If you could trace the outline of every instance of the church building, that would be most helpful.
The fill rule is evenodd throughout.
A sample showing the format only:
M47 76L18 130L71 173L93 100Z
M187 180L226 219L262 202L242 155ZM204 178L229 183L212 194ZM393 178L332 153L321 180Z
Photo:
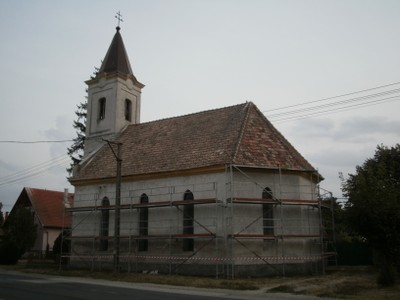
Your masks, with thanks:
M144 85L135 77L118 27L99 70L94 77L86 82L88 86L88 104L84 158L74 171L70 181L75 188L74 206L67 211L72 214L71 251L67 255L71 266L101 270L114 270L176 274L207 275L230 278L240 276L263 276L323 272L328 256L327 229L323 211L326 206L319 196L319 183L322 179L317 171L285 138L267 119L253 102L247 102L222 108L148 122L140 123L141 94Z

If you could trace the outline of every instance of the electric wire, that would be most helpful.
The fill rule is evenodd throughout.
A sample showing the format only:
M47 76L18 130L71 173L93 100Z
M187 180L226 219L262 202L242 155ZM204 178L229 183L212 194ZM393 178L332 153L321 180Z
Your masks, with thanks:
M0 180L0 187L10 184L23 181L30 178L40 176L38 175L43 175L48 171L62 166L65 167L65 164L69 161L69 157L65 155L63 156L34 166L30 168L23 170L17 172L8 176L3 176Z
M400 82L396 82L394 83L388 84L376 87L366 89L353 92L349 93L347 93L331 97L316 100L304 102L298 104L281 107L275 109L263 111L264 112L269 112L286 109L289 108L296 107L313 103L321 102L343 97L357 94L365 92L379 89L383 88L400 84Z
M282 116L283 115L285 116L289 114L293 114L310 111L311 110L315 110L322 109L326 107L345 105L345 104L350 103L356 102L364 100L381 96L384 96L400 92L400 88L396 89L382 92L353 98L348 99L325 104L321 105L313 106L310 107L293 110L287 112L283 112L270 115L269 114L269 118L273 118Z
M274 121L274 123L279 123L287 121L306 119L309 118L314 117L341 112L352 110L362 107L366 107L381 104L400 100L400 95L377 100L375 100L364 103L360 103L347 106L339 108L331 109L323 111L306 114L284 118L279 119Z
M30 144L47 143L60 143L69 142L73 142L73 140L46 140L32 141L28 141L10 140L0 140L0 143L9 143L26 144Z
M0 182L11 179L11 178L16 177L22 174L26 173L33 172L37 169L45 167L54 163L56 163L61 160L65 159L66 154L62 154L62 155L56 157L52 159L38 164L33 166L16 172L12 174L10 174L0 177Z
M374 105L386 103L400 100L400 88L395 88L374 93L346 99L341 99L339 98L348 95L354 95L358 93L380 89L384 87L392 86L399 83L395 83L378 87L341 95L324 99L306 102L281 108L264 111L263 112L270 121L274 123L278 123L316 117L323 115L347 111L359 108L362 108ZM334 99L340 99L338 100L330 103L314 104L323 101L331 100ZM286 109L288 110L271 114L267 114L270 112ZM396 95L391 97L384 97L390 95ZM291 109L295 107L298 108Z

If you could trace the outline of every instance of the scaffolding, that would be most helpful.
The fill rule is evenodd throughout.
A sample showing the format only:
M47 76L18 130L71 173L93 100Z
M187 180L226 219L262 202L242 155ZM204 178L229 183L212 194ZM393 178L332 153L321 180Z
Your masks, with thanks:
M289 172L280 169L250 168L246 166L226 165L224 179L208 182L122 189L120 208L121 214L120 222L119 249L120 270L145 273L190 274L216 275L214 277L233 278L250 274L284 276L302 268L308 272L323 274L328 263L336 260L332 196L318 187L318 172L306 172L307 178L301 183L297 182L293 184L284 178ZM114 217L115 205L104 205L104 199L113 200L115 192L100 187L100 192L75 195L75 207L66 209L66 213L73 213L73 223L71 232L66 238L72 241L71 252L61 254L74 267L88 268L93 271L112 269L114 241L112 222L108 221ZM271 175L259 179L260 170ZM189 192L193 194L194 198L186 199L182 196ZM106 222L106 230L101 231Z

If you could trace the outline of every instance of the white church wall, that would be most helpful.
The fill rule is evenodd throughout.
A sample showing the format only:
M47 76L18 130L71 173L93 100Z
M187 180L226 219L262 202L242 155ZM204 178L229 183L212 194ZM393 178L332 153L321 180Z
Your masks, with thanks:
M244 266L250 264L266 264L262 261L247 260L257 256L282 258L287 256L306 257L320 254L319 240L319 209L308 205L282 205L278 202L285 199L296 200L314 200L315 183L305 177L293 174L284 174L260 171L256 172L233 172L233 183L228 182L231 177L225 172L208 174L161 178L137 181L123 182L121 192L121 205L139 204L141 195L146 194L150 203L170 201L182 201L186 191L190 190L196 199L217 199L219 203L194 205L194 235L213 233L217 236L194 237L194 251L185 252L182 248L182 238L169 238L171 235L183 233L183 206L165 206L148 208L148 235L166 237L148 239L148 251L138 251L136 239L130 240L122 237L139 236L139 209L121 209L120 237L121 255L137 255L145 257L175 257L195 254L196 259L215 257L235 257L235 264ZM277 201L273 206L273 237L266 239L258 237L246 239L232 238L235 234L263 235L262 204L230 203L229 198L250 198L261 199L263 190L266 187L270 188ZM76 186L74 207L100 205L102 199L107 196L112 206L115 201L115 183L109 183L104 185ZM99 235L101 213L79 212L74 214L73 222L77 225L75 236ZM109 242L107 251L99 251L98 242L75 242L74 250L82 255L111 255L114 246L112 237ZM111 238L114 233L114 211L110 209L109 220L109 234ZM271 264L281 264L282 260L277 259Z

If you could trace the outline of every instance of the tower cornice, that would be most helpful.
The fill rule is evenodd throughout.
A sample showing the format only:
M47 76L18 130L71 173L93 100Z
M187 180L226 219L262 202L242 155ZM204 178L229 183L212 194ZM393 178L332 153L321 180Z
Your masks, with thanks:
M124 80L128 80L130 79L133 83L134 85L141 89L141 88L145 87L145 85L138 81L134 75L132 74L126 74L118 72L114 71L116 72L105 72L97 73L96 77L90 79L85 81L85 82L88 86L99 83L99 82L102 78L106 80L116 78L120 78Z

